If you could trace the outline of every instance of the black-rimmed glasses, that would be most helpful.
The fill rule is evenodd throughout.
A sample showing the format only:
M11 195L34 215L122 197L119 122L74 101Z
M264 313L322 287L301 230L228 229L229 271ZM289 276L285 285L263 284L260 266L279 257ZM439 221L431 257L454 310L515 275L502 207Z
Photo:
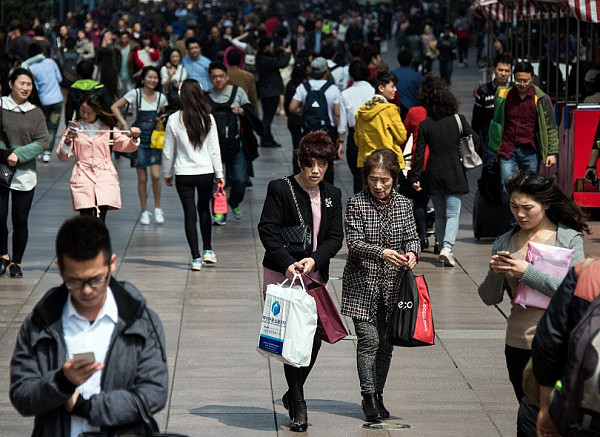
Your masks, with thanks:
M68 290L81 290L85 285L89 285L91 288L96 289L101 287L105 285L110 276L110 267L106 275L99 275L91 278L85 279L73 279L63 280Z

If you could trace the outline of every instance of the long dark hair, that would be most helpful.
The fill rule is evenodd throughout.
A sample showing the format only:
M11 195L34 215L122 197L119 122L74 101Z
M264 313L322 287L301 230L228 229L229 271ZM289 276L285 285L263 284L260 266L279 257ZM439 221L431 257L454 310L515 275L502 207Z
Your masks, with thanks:
M85 103L92 109L98 113L98 118L105 124L112 128L117 125L116 119L108 107L104 99L100 94L96 93L92 93L82 99L80 106Z
M28 70L23 68L16 68L8 78L8 82L14 84L18 77L22 75L26 75L31 79L32 83L32 90L30 95L27 100L31 103L39 107L42 107L39 97L35 83L34 77L32 73Z
M418 99L426 109L428 118L438 120L457 113L458 109L458 102L456 98L449 89L443 79L429 72L423 79L418 94Z
M560 223L580 232L592 233L586 221L588 217L584 210L567 197L556 184L554 178L548 178L537 172L524 172L505 182L506 189L509 193L518 192L529 196L539 203L549 205L545 215L556 224Z
M194 79L187 79L182 82L180 89L181 116L190 141L196 150L201 148L211 127L210 113L211 111L210 106L199 82Z
M143 82L147 75L150 71L154 71L157 74L158 78L158 82L155 88L154 87L154 91L161 91L161 79L159 69L153 66L147 66L142 69L142 70L139 76L136 84L136 88L142 88L143 86Z

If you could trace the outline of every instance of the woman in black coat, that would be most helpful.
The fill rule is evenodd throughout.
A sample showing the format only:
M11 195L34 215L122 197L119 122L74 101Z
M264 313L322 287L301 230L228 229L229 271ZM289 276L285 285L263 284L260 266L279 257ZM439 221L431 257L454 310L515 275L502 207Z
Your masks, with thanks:
M462 195L469 192L468 182L460 154L460 140L461 136L457 119L458 102L441 78L427 75L424 80L431 81L434 92L419 92L419 98L427 112L427 118L419 124L415 159L412 168L411 180L416 191L428 188L435 208L435 229L436 241L441 242L440 261L452 268L455 264L453 250L458 229ZM462 126L463 136L473 135L474 142L478 144L479 138L463 116L459 115ZM421 180L423 175L423 163L426 145L430 148L425 180Z
M287 66L290 60L291 54L291 48L288 46L281 51L278 49L276 54L273 53L272 40L264 35L259 41L259 52L256 58L256 71L258 80L257 87L258 96L261 102L263 113L263 117L262 121L264 129L264 135L262 140L261 147L281 147L275 141L271 132L271 125L279 103L279 96L283 95L284 89L283 83L279 69Z
M343 240L341 190L322 180L326 171L336 155L336 151L328 134L321 130L308 133L302 139L296 155L301 168L298 174L270 182L258 227L259 235L265 249L263 264L264 279L263 291L268 284L280 283L287 278L292 279L295 273L309 274L317 281L324 283L328 281L330 260L340 250ZM319 335L315 334L309 367L298 368L288 365L283 365L288 388L282 399L283 406L289 410L292 431L302 432L307 429L308 424L306 403L304 399L303 386L315 362L321 343ZM291 253L284 245L281 234L283 228L302 224L297 214L300 209L304 222L310 226L312 237L312 246L301 253ZM311 283L306 278L304 283Z

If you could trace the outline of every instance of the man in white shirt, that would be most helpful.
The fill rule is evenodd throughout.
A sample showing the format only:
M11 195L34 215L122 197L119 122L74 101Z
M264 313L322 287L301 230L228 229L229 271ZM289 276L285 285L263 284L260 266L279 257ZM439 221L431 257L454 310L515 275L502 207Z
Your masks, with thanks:
M308 81L297 87L296 91L289 105L289 111L298 115L302 115L304 119L303 134L313 130L321 129L326 131L331 138L334 145L337 149L339 158L343 160L344 154L344 129L341 128L340 119L340 106L341 94L338 87L333 84L329 79L329 71L327 61L324 57L316 57L311 63L311 77ZM318 104L316 100L310 104L311 108L307 108L305 102L311 91L316 90L321 90L322 87L325 91L323 93L325 97L327 108L318 108L323 111L320 118L322 126L315 126L309 121L308 116L309 112L314 113L313 109ZM333 184L334 180L333 166L329 166L324 177L325 181Z
M360 107L374 96L375 91L372 85L368 82L369 72L368 66L361 59L356 59L351 62L349 68L349 73L353 82L352 86L341 92L342 99L341 122L341 127L345 129L346 125L348 126L348 131L346 149L346 158L353 177L353 188L355 194L362 190L363 186L361 172L357 167L358 148L354 140L354 130L356 123L355 115Z
M36 305L21 326L11 362L10 373L10 398L13 405L23 416L35 415L33 435L46 437L63 436L77 437L80 433L90 431L144 431L134 398L142 396L152 414L160 411L166 403L168 391L168 373L162 324L158 316L146 306L146 302L138 290L130 284L116 281L110 274L116 270L116 256L112 251L108 230L101 221L90 216L78 216L67 221L61 226L56 239L57 264L64 284L48 291Z

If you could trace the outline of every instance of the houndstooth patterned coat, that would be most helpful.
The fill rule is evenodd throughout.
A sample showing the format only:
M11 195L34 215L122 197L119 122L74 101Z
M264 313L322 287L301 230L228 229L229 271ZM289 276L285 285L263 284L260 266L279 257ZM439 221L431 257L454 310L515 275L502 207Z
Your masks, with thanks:
M417 254L420 252L420 245L410 201L393 190L390 202L386 205L379 204L370 193L367 188L349 199L345 219L345 228L348 251L348 258L344 269L341 310L343 314L361 321L376 322L378 303L382 297L386 313L386 321L390 319L406 269L392 266L381 258L381 254L384 249L392 249L402 253L411 251Z

